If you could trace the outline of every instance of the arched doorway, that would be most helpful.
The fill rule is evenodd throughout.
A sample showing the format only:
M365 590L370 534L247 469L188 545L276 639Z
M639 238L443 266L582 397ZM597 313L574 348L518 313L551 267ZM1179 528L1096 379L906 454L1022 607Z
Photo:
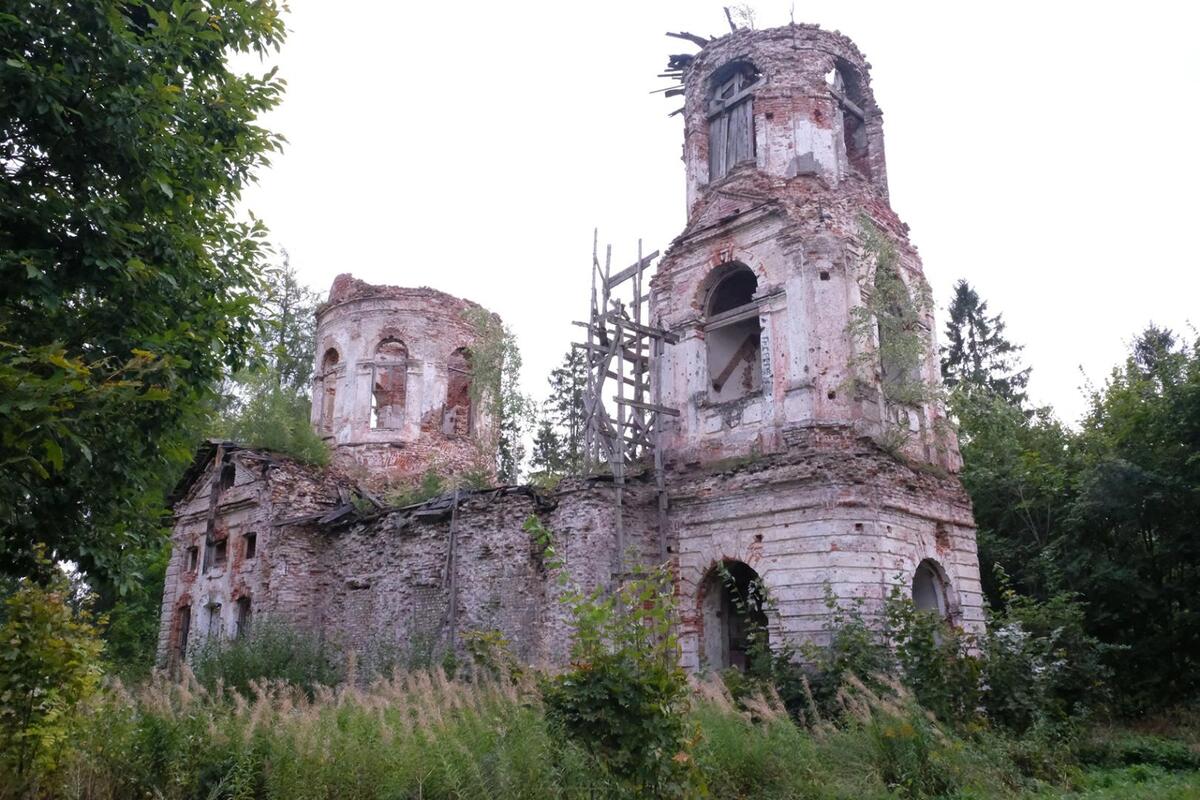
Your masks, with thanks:
M746 669L749 665L752 646L756 636L767 637L767 621L761 580L756 572L742 561L725 560L712 567L702 585L700 602L703 622L701 649L704 665L716 670L729 668Z
M932 559L924 559L918 566L914 574L912 589L912 599L917 610L932 612L940 618L948 617L949 609L946 590L946 581L940 565Z

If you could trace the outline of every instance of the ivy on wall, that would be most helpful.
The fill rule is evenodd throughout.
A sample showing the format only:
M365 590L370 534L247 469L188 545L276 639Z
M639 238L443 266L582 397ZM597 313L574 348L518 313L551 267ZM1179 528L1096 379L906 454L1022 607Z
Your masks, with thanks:
M875 268L862 275L861 282L872 279L870 287L862 286L863 304L851 309L848 331L855 341L863 345L852 358L851 365L858 374L877 374L885 401L898 405L913 406L930 400L936 387L922 378L922 367L930 354L930 337L920 322L921 311L929 306L928 289L922 284L915 299L900 276L898 265L899 257L894 245L872 221L864 217L860 221L860 234L864 251Z

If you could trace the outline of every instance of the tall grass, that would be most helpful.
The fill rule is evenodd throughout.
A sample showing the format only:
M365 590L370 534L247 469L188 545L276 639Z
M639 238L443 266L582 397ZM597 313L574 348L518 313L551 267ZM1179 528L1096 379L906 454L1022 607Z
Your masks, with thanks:
M362 688L349 681L336 689L317 687L312 693L283 682L254 682L245 694L218 683L209 689L188 672L177 682L159 676L133 689L115 682L78 709L56 772L43 777L37 797L115 800L119 798L345 800L570 798L597 800L634 797L627 784L547 719L535 678L452 679L437 669L396 673ZM1091 788L1078 770L1037 775L1021 760L1035 750L1039 758L1065 758L1041 742L982 731L964 738L939 724L899 685L881 694L851 679L840 694L838 717L799 726L775 694L732 697L720 681L694 685L686 721L696 738L691 753L701 777L700 790L679 797L791 799L959 797L968 798L1053 797L1077 784ZM1114 797L1152 796L1152 785L1192 787L1197 783L1166 770L1191 766L1187 753L1148 736L1120 739L1110 735L1093 749L1095 760L1114 769L1104 789ZM0 798L13 796L0 775ZM1156 766L1140 764L1147 750Z
M285 683L256 685L251 697L219 687L210 691L191 676L179 684L159 679L133 691L117 686L82 711L73 747L59 780L58 796L101 800L132 797L193 798L408 798L587 797L604 790L603 779L577 747L549 734L532 688L507 681L471 682L450 680L439 670L394 675L363 690L348 684L336 690L319 688L313 696Z

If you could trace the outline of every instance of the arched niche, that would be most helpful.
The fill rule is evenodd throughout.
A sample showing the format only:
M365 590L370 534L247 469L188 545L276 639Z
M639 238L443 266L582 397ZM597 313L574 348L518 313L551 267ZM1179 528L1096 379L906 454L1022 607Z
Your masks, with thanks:
M443 412L442 429L444 434L452 436L467 436L473 432L473 413L471 397L471 390L473 374L471 354L468 348L460 347L453 352L447 362L447 392Z
M741 561L725 560L711 567L701 587L700 604L702 623L701 652L704 664L709 668L719 670L730 668L745 669L749 666L753 636L767 637L767 618L765 613L761 579L753 569Z
M336 369L340 360L339 352L331 346L324 353L321 360L321 373L319 377L321 384L321 393L320 397L321 409L320 419L322 432L331 434L333 427L336 396L337 392Z
M752 270L740 263L722 266L705 299L704 329L708 375L709 399L716 403L730 401L760 393L762 389L761 332L756 294L757 278Z

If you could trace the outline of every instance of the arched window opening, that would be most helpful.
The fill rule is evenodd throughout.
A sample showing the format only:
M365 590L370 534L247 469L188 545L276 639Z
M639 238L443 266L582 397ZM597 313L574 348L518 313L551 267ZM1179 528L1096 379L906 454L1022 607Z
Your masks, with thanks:
M471 398L471 385L472 375L471 354L467 348L459 348L452 353L447 366L448 372L447 395L443 413L442 428L444 434L454 436L467 436L473 432L473 418Z
M321 364L321 430L325 433L332 433L336 394L336 370L339 360L339 355L335 348L329 348L324 354Z
M715 670L734 668L743 670L749 667L755 644L766 645L767 625L761 580L755 571L743 562L726 560L711 569L702 588L703 652L705 664Z
M762 75L754 65L746 61L737 61L723 67L713 75L708 107L710 180L721 178L739 163L755 160L753 92L761 83Z
M939 617L946 617L949 609L946 594L946 587L939 566L932 559L925 559L918 566L913 578L912 591L913 602L917 610L933 612Z
M839 118L846 157L848 165L866 177L871 176L865 112L860 80L850 66L839 61L826 77L828 87L837 104Z
M403 342L395 338L385 338L376 348L373 372L373 386L371 416L370 424L372 428L399 428L403 426L405 416L408 350Z
M734 400L760 392L762 387L761 334L757 303L754 297L757 287L757 278L749 268L736 264L714 287L708 299L705 329L705 338L710 389L710 398L714 403Z
M906 286L894 268L881 262L876 269L871 299L876 325L877 346L880 362L880 375L886 395L898 399L907 395L906 388L920 384L920 356L919 337L924 335Z

